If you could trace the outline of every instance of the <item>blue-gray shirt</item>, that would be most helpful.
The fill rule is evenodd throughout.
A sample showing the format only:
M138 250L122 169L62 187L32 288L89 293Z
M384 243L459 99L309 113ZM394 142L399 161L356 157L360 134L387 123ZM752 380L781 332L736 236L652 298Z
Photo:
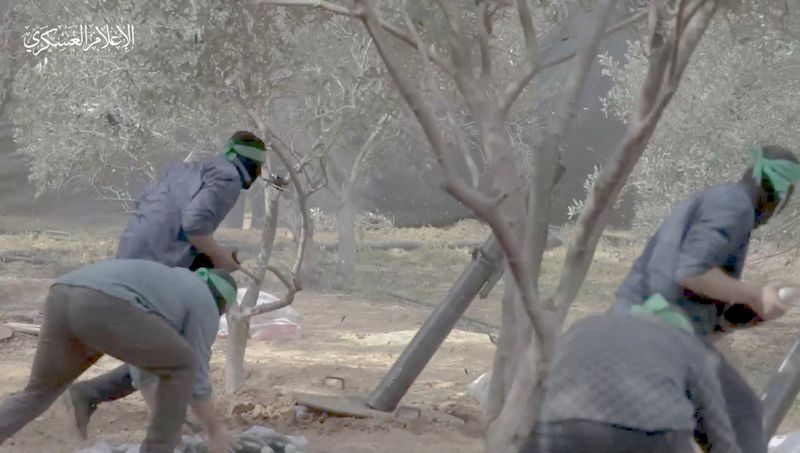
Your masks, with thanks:
M196 372L193 390L194 400L209 400L213 394L208 379L209 362L211 355L211 348L218 332L220 315L215 301L207 285L188 269L166 266L152 261L112 259L93 263L66 274L56 280L54 284L63 284L89 288L129 302L145 310L159 315L181 334L195 353L196 363Z
M616 296L617 302L612 310L620 312L628 310L631 305L641 303L651 295L661 293L665 298L681 307L689 316L698 334L703 335L725 330L729 325L721 316L732 305L702 297L683 287L680 282L689 277L699 275L713 268L719 268L732 277L738 279L743 269L751 232L755 222L755 211L751 197L746 187L740 183L729 183L716 186L695 194L675 208L664 221L658 231L650 240L618 290Z
M167 169L159 180L146 188L137 201L136 209L120 239L116 258L127 259L144 259L158 262L170 266L190 267L197 250L188 242L187 235L210 235L215 231L236 202L242 189L242 179L236 166L221 156L207 160L179 165Z
M550 373L545 382L545 394L539 421L544 424L574 420L587 420L644 431L692 431L702 428L712 453L740 453L726 407L718 377L718 353L708 349L698 337L656 319L638 318L631 315L607 315L587 317L576 322L558 341Z

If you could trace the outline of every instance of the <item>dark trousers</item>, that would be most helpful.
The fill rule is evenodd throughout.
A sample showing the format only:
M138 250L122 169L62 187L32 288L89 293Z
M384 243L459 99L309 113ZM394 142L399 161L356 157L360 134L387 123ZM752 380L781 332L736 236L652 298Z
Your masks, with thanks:
M678 453L695 453L691 442L692 433L688 431L666 431L649 433L596 422L575 420L553 423L540 424L533 431L519 453Z
M101 403L108 402L123 398L137 391L133 384L132 378L128 364L123 364L111 371L91 379L75 383L70 390L74 394L82 401L88 404L91 412ZM189 269L193 271L202 267L209 268L213 268L213 264L208 256L201 253L196 256Z
M739 446L743 453L768 453L768 440L764 428L763 406L758 396L733 366L720 354L721 362L718 370L718 374L726 406Z
M155 407L150 419L145 440L141 445L141 453L172 453L179 439L180 429L190 403L195 364L193 351L185 340L162 318L124 301L90 289L56 284L52 286L45 304L44 318L28 384L23 391L13 395L0 404L0 444L45 411L72 382L106 353L158 376Z

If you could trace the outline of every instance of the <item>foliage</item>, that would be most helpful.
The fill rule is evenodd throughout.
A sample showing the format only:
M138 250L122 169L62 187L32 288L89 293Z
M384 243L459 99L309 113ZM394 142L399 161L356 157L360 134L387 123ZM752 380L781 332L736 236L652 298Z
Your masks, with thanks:
M749 159L748 149L757 144L779 144L799 149L794 126L798 117L800 78L796 70L800 57L797 53L799 41L776 27L743 25L745 17L736 24L719 17L709 29L698 48L673 103L666 111L645 154L631 176L630 184L637 188L636 227L648 231L656 227L674 204L686 198L689 193L723 181L738 180ZM627 121L633 104L632 87L640 86L648 65L641 41L632 41L628 43L627 62L617 61L605 54L599 58L605 74L613 79L615 85L604 101L606 113Z
M92 188L109 198L126 199L144 183L155 178L166 163L201 157L216 152L233 130L257 128L252 115L256 115L289 140L292 149L320 151L348 121L360 120L356 131L368 128L372 115L357 115L355 107L370 98L373 110L387 90L364 33L353 33L354 26L345 20L325 21L321 30L308 25L319 20L319 14L297 14L250 3L234 4L220 0L172 0L165 2L133 2L95 1L82 5L34 0L16 5L17 21L35 26L53 25L41 22L41 17L59 17L61 21L104 25L133 24L137 39L132 51L79 51L44 52L35 57L28 53L14 84L15 103L10 113L21 150L31 161L31 179L41 191Z

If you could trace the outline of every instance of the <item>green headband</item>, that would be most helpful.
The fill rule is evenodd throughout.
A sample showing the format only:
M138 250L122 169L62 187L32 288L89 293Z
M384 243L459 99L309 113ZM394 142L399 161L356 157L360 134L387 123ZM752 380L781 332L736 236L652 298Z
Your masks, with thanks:
M642 305L635 305L630 308L630 313L635 316L652 317L656 317L669 324L693 334L694 330L689 320L681 313L672 309L668 301L659 293L648 298Z
M209 272L209 270L205 268L200 268L195 271L197 276L207 284L210 282L222 296L228 306L237 304L236 291L232 285L223 278L216 274Z
M761 184L762 178L766 178L770 182L772 186L782 197L792 185L800 181L800 165L789 160L783 159L769 159L764 157L763 149L758 147L751 150L753 170L753 176L757 184Z
M223 153L229 160L233 160L236 155L240 155L253 160L262 165L265 161L265 157L266 151L262 149L255 147L236 143L230 140L224 147Z

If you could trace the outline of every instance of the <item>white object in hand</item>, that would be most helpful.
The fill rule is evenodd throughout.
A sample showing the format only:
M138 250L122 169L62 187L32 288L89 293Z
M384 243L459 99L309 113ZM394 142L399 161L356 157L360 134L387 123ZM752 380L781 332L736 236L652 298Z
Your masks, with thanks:
M778 290L778 296L781 302L791 306L800 305L800 290L795 287L783 287Z

